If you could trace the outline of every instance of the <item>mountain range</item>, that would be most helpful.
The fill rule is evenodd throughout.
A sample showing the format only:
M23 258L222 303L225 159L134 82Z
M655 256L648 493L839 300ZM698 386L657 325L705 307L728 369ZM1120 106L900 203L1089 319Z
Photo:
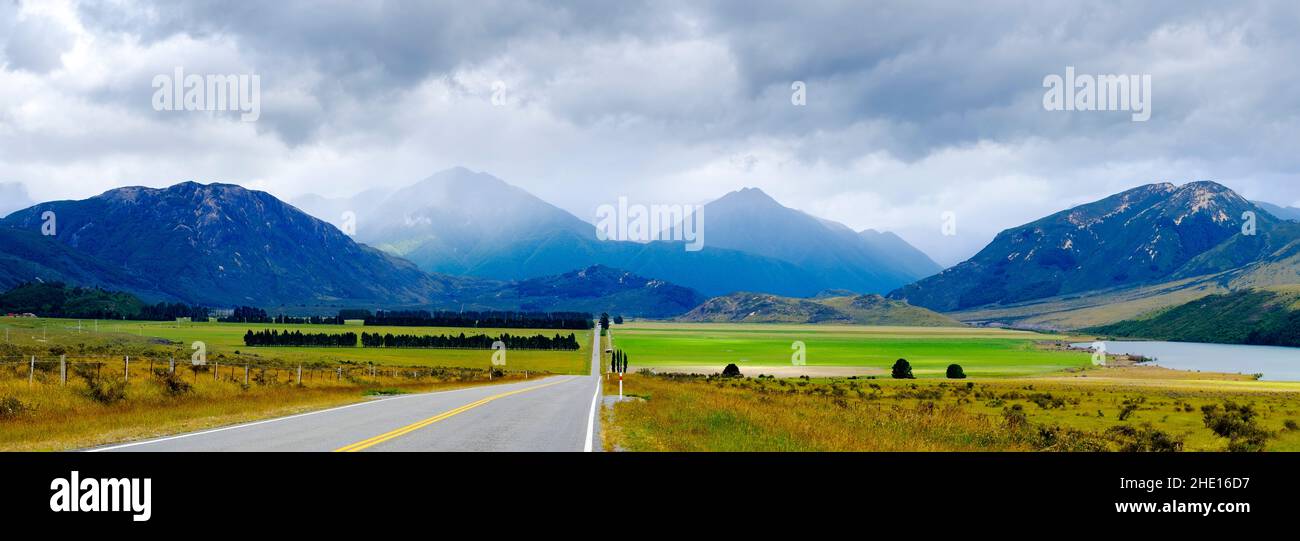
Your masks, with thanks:
M911 306L904 302L887 299L879 295L831 295L812 298L790 298L770 294L739 292L710 299L677 319L681 321L724 323L780 323L803 324L834 323L868 325L916 326L937 327L962 325L956 320L923 308Z
M491 309L551 309L616 308L626 315L661 317L686 312L702 299L692 290L600 267L535 281L511 282L422 272L410 262L354 241L334 226L310 216L268 194L233 185L186 182L163 189L132 187L112 190L86 200L45 202L0 219L0 289L31 281L57 281L133 293L148 301L175 301L221 307L239 305L312 308L371 306ZM53 231L44 230L46 212L54 212Z
M889 297L940 311L952 311L993 304L1007 304L1088 291L1177 279L1222 272L1265 259L1295 238L1295 225L1281 220L1218 183L1203 181L1177 186L1167 183L1145 185L999 233L992 242L972 258L938 274L892 292ZM1254 234L1245 233L1247 211L1255 212Z
M408 260L427 272L505 280L519 280L564 273L586 265L602 265L654 277L714 295L741 290L753 290L808 297L829 288L882 293L940 270L939 265L894 234L871 231L856 233L845 226L783 206L757 188L734 191L704 206L705 245L701 251L687 251L682 241L631 242L597 239L595 226L489 174L454 167L396 191L371 190L345 200L310 196L295 200L295 204L318 217L332 220L350 211L356 218L356 239Z
M1215 294L1300 284L1300 222L1287 219L1287 208L1252 202L1216 182L1162 183L1141 186L1004 231L972 258L940 273L930 259L890 232L856 231L784 206L754 187L735 191L705 205L705 249L688 252L680 241L598 241L592 225L488 174L453 168L398 191L371 190L347 201L308 197L297 202L324 217L355 217L355 237L266 193L227 184L182 183L166 188L122 187L85 200L39 203L0 218L0 289L30 281L56 281L130 292L147 301L325 311L342 307L506 309L606 311L630 316L683 318L701 321L769 321L948 324L953 321L1054 328L1076 328L1113 324ZM53 235L42 234L47 210L55 215ZM893 287L886 298L870 293Z

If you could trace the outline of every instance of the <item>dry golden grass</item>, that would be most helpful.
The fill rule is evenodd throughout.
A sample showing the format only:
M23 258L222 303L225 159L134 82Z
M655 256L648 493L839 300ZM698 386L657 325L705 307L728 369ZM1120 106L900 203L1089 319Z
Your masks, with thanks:
M1079 377L954 380L804 380L714 379L636 375L626 377L625 393L645 400L630 400L605 409L603 427L606 450L651 451L947 451L1122 450L1122 442L1105 434L1112 428L1155 430L1183 443L1184 451L1222 451L1228 442L1205 427L1200 407L1232 401L1250 405L1258 414L1259 427L1273 434L1265 448L1271 451L1300 451L1300 430L1288 428L1300 420L1300 385L1289 383L1222 380L1138 379L1133 370L1103 378L1096 375ZM1007 419L1011 409L1024 421L1018 425ZM616 380L606 386L606 394L617 395ZM1043 429L1055 436L1044 439Z
M43 451L76 449L185 432L291 414L367 400L367 391L425 392L489 383L486 371L450 370L435 377L409 378L381 374L374 378L334 380L333 373L304 373L303 385L299 386L293 371L269 372L261 384L252 378L249 386L243 386L243 372L240 368L233 379L227 374L217 381L207 372L196 373L178 368L178 377L192 386L192 391L176 396L169 395L160 375L133 372L123 400L105 404L91 399L87 379L70 375L68 385L60 386L56 374L38 374L36 384L29 386L26 379L0 378L0 400L13 399L22 404L23 411L7 416L0 415L0 451ZM512 373L489 382L503 383L522 379L525 375ZM122 381L116 374L111 381Z
M606 414L603 426L606 450L663 451L970 451L1030 449L1001 428L1001 421L993 416L973 415L952 404L936 404L870 401L857 396L811 395L796 392L794 382L781 389L773 385L754 386L750 380L717 384L628 374L625 384L626 393L645 400L632 400L617 404ZM607 384L606 394L618 395L617 380Z

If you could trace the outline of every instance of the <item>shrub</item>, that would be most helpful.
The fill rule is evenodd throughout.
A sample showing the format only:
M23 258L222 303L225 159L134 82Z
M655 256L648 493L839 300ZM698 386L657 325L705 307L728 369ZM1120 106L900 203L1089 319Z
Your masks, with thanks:
M957 364L950 364L947 368L946 377L950 379L964 379L967 377L963 370L961 366Z
M741 371L736 364L732 363L726 366L723 370L722 375L724 377L742 377Z
M0 399L0 420L7 420L16 418L30 410L32 408L17 398L15 397L5 397Z
M175 373L170 371L163 371L157 375L158 381L163 387L164 392L169 396L174 397L181 396L192 392L193 386L185 381Z
M98 403L108 405L125 400L127 384L124 380L120 380L113 378L94 375L85 378L87 383L87 396L92 400Z
M1124 425L1112 426L1105 431L1104 435L1116 443L1120 452L1179 452L1183 450L1183 441L1145 423L1141 428Z
M912 369L910 363L904 359L898 359L894 365L893 365L891 374L894 379L915 379L912 373Z
M1218 436L1229 439L1228 450L1232 452L1249 452L1262 451L1268 439L1272 437L1272 433L1258 426L1256 419L1257 414L1251 405L1240 405L1232 401L1227 401L1221 410L1218 405L1206 405L1202 407L1204 425Z

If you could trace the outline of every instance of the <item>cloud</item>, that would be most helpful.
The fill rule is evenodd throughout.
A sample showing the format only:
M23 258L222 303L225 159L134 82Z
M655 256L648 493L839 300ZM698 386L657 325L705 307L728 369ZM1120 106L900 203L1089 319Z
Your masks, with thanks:
M1217 179L1255 199L1283 202L1299 200L1300 93L1294 92L1300 44L1300 5L1284 1L1052 4L1004 0L968 6L948 2L706 1L398 3L390 2L75 2L1 2L0 178L25 181L36 198L82 197L127 184L166 185L182 180L237 182L291 198L309 192L343 196L376 186L401 186L457 164L494 174L588 219L597 206L625 195L648 202L699 203L744 186L759 186L791 206L859 228L893 229L947 264L971 255L1000 230L1112 192L1149 182ZM262 119L248 124L230 115L152 110L152 77L181 65L189 73L258 73L262 80ZM1125 111L1077 113L1042 110L1043 76L1063 73L1067 65L1082 73L1152 75L1152 120L1134 124ZM939 236L938 215L947 210L959 214L959 236ZM806 83L807 105L790 103L793 81Z

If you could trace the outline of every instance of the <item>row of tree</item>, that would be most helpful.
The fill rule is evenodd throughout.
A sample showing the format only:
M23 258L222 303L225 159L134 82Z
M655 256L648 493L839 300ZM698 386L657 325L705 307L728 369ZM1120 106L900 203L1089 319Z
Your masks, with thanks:
M91 319L108 319L150 321L170 321L180 318L190 318L196 321L206 321L208 317L208 308L180 303L160 303L148 305L132 294L96 288L69 286L60 282L30 282L21 284L0 295L0 313L31 313L44 317Z
M584 330L593 328L592 315L588 313L572 312L553 312L475 311L460 312L442 311L433 312L425 311L385 311L381 310L372 315L367 312L362 318L352 317L345 319L364 319L367 326L413 326L438 327L495 328L560 329ZM351 316L362 315L349 310ZM340 318L344 318L344 313L340 311Z
M628 366L628 355L620 349L615 349L611 357L611 371L617 373L626 373Z
M289 331L265 330L257 332L249 330L244 337L245 346L259 346L329 347L356 347L358 340L358 334L350 332L338 334L324 333L303 333L299 331Z
M265 310L253 307L241 306L234 309L230 316L219 318L218 321L228 323L271 323L272 321Z
M520 336L505 334L496 337L480 334L467 336L463 333L456 335L421 335L363 333L361 335L361 343L365 347L450 349L491 349L495 342L501 341L508 350L578 350L580 346L576 336L572 333L566 336L555 334L552 338L540 334L532 336Z

